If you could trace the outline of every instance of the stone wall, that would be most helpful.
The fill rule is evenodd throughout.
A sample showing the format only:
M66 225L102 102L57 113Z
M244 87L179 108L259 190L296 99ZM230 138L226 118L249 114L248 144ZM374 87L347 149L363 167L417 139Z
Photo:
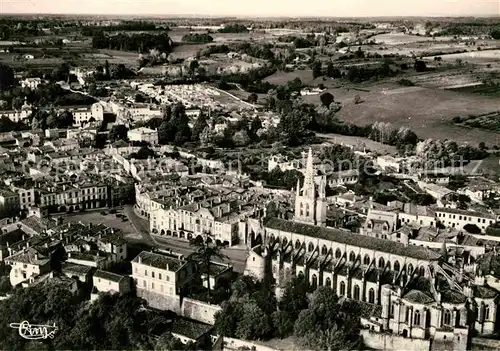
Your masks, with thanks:
M162 295L157 293L147 291L143 289L137 288L137 295L147 301L149 306L161 310L170 310L181 316L209 324L213 325L215 321L215 313L221 310L221 307L217 305L213 305L197 300L186 298L182 299L182 304L179 296Z
M388 350L422 351L426 351L430 349L430 340L404 338L404 337L395 335L380 333L375 333L365 329L360 331L364 342L366 346L373 349Z
M276 349L261 345L251 342L227 337L223 337L222 346L222 350L227 351L233 351L242 348L255 351L275 351L279 349Z
M213 325L215 322L215 314L222 309L219 305L214 305L210 304L197 300L190 299L188 298L184 298L182 304L182 310L181 315L185 317L205 323Z

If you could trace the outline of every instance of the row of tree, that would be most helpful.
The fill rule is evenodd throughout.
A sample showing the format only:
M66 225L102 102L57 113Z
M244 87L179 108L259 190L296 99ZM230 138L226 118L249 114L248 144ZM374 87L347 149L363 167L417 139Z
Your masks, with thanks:
M184 35L182 38L182 42L189 43L201 44L205 44L213 42L213 37L207 33L189 33L191 34Z
M161 52L170 53L173 47L173 43L167 32L153 33L141 33L127 34L121 33L114 35L108 35L101 31L96 33L92 37L92 47L95 49L110 49L124 51L130 51L142 53L148 52L152 49L156 49Z

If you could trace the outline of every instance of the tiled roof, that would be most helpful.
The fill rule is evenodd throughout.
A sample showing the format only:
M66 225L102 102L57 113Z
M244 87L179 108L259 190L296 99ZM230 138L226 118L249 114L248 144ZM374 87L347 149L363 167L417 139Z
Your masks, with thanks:
M439 254L427 248L419 246L406 246L403 244L382 239L347 232L337 229L321 227L289 221L277 218L271 218L265 224L266 228L279 230L285 232L299 234L326 240L332 241L337 243L360 247L372 250L388 253L405 257L405 256L424 260L435 260L439 258Z
M167 270L175 272L184 264L184 261L176 258L171 257L156 253L148 252L149 251L144 251L134 258L132 262L138 263L161 269Z
M499 292L496 290L487 286L474 286L474 296L481 298L495 298L498 294L499 296Z
M28 264L44 266L44 265L49 263L50 259L38 253L35 249L31 248L25 249L5 259L11 262L18 262Z
M63 263L62 264L61 270L63 273L74 274L72 273L79 274L88 274L92 269L92 267L87 266L65 262Z
M464 215L474 217L479 217L484 218L495 219L495 216L489 213L485 212L480 212L465 210L450 208L438 208L437 207L436 212L449 213L453 214Z
M404 299L410 302L422 304L426 304L434 302L434 299L428 295L418 290L411 290L410 292L403 296Z
M202 336L210 331L213 327L213 326L202 323L195 321L182 318L174 320L171 326L171 332L187 337L193 340L197 340Z
M440 291L442 300L444 302L448 302L453 304L457 304L464 303L467 299L467 297L463 294L457 291L453 290L445 290L447 289Z
M99 278L115 282L120 282L123 278L124 280L125 276L102 270L98 270L94 273L94 277L97 278Z

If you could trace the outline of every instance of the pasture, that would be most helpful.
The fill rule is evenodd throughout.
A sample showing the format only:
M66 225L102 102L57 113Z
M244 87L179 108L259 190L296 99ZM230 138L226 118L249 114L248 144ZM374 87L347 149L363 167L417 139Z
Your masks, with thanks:
M415 131L420 138L451 139L461 142L468 142L476 146L481 140L490 145L500 145L500 134L490 131L453 125L450 120L456 116L478 115L498 111L500 104L500 98L468 94L452 91L419 87L402 87L388 83L372 86L367 86L362 89L336 88L327 90L335 96L335 101L342 103L342 109L336 114L339 119L359 125L364 125L376 122L388 122L397 127L406 126ZM305 101L316 104L320 104L320 95L302 97ZM354 97L358 94L363 101L358 104L353 103Z
M285 84L290 81L298 77L305 85L309 85L313 83L314 79L312 74L312 70L308 69L304 70L298 70L291 72L287 72L279 71L270 76L267 77L263 80L272 84L279 85Z

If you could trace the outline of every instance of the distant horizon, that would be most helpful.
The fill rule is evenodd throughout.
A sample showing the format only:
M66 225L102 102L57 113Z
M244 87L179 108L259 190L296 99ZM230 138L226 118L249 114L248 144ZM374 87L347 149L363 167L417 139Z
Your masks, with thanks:
M86 16L103 16L172 17L200 18L207 17L279 18L362 18L381 17L385 18L402 17L500 17L500 2L496 0L423 0L409 2L398 0L308 0L304 2L300 0L240 0L233 2L226 0L212 0L208 2L203 0L84 0L0 0L0 10L1 14L22 15L63 15Z
M121 14L103 13L56 13L58 12L50 13L35 13L22 12L20 13L0 13L0 17L13 16L65 16L69 17L74 16L92 16L97 17L101 16L112 17L129 17L152 18L185 18L202 19L206 18L221 19L225 18L246 19L279 19L283 18L300 19L360 19L373 18L377 19L412 18L500 18L500 14L496 15L489 14L453 15L412 15L368 16L324 16L306 15L302 16L282 15L251 15L223 14L219 15L215 14L167 14L163 15L155 14L129 14L125 13Z

